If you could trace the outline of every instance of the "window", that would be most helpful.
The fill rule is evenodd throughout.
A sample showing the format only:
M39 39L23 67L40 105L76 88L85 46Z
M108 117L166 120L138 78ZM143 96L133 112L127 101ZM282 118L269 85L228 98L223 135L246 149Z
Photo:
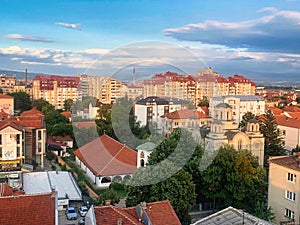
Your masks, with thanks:
M38 152L40 153L42 149L41 147L41 143L39 141L38 144Z
M293 192L291 192L287 190L285 192L285 198L291 200L291 201L295 201L296 194Z
M283 130L282 133L284 135L286 135L286 130Z
M38 140L41 140L42 138L41 131L39 129L38 134Z
M17 144L20 144L20 134L17 134L16 137Z
M287 176L287 180L294 183L296 182L296 175L292 173L288 173Z
M2 135L0 133L0 145L2 145Z
M239 140L238 143L238 150L241 150L242 148L242 140Z
M2 147L0 147L0 156L2 159Z
M17 157L20 157L20 147L17 147Z
M294 219L294 211L291 210L286 208L285 210L285 214L284 215L289 218L292 219Z

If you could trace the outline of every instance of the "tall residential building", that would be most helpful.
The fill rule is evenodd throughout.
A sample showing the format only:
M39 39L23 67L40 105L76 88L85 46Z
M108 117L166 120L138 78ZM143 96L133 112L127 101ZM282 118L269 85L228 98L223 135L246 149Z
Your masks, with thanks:
M268 207L272 207L272 211L275 216L275 220L276 224L299 224L300 222L300 159L298 155L286 156L281 156L271 157L269 161L269 179L268 202Z
M0 74L0 87L11 87L15 85L16 83L16 77L12 76L8 76L3 74Z
M110 104L115 102L117 98L120 98L121 96L122 82L117 80L118 79L112 78L108 78L105 83L105 89L102 89L102 98L100 101L105 104Z
M51 104L55 106L56 109L62 109L64 106L64 101L71 98L74 102L82 99L82 93L80 81L80 77L68 76L55 76L39 75L34 78L33 83L33 99L39 99L41 98L47 101Z
M105 88L106 80L109 78L106 76L88 76L88 95L91 96L95 97L100 100L100 99L104 98L102 96L102 93Z
M167 72L164 74L156 74L150 79L143 81L144 91L144 97L154 96L163 97L170 97L184 99L192 102L197 106L204 97L208 99L214 96L231 95L255 95L255 83L241 75L234 75L233 77L225 78L216 73L209 70L205 70L196 74L196 76L185 75L181 75L174 72Z
M220 96L211 98L209 103L210 109L210 115L211 117L215 117L216 111L216 106L220 103L224 103L229 104L232 108L232 117L235 122L235 123L240 124L238 123L242 120L242 116L246 113L251 112L256 115L264 114L265 112L265 102L263 98L259 96L255 95L228 95L226 96Z

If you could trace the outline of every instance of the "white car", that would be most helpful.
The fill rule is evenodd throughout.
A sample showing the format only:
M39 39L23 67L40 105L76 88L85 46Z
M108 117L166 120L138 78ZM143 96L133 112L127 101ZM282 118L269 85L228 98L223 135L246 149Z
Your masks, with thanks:
M79 208L79 212L82 217L85 217L86 213L87 215L88 209L86 206L82 206L80 207Z

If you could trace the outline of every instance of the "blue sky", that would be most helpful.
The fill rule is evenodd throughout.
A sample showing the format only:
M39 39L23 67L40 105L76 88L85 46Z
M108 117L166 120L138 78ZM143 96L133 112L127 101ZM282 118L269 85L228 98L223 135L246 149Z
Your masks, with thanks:
M233 0L162 1L151 0L129 1L89 1L65 0L43 1L2 0L0 10L1 15L0 26L0 68L23 71L26 67L31 72L71 75L79 73L87 73L93 75L121 73L126 77L126 72L136 66L136 72L141 78L165 70L177 70L193 74L209 65L222 75L227 76L239 73L251 78L256 81L272 81L299 80L300 58L300 2L296 0L255 0L251 1Z

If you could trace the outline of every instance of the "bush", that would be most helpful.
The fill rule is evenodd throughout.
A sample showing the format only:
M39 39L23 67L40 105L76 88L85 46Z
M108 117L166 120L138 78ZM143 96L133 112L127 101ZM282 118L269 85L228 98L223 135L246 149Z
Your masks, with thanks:
M51 169L54 170L56 170L56 166L55 165L51 165Z
M121 191L125 190L125 185L122 183L116 182L114 182L110 184L109 189L113 189L117 191Z

